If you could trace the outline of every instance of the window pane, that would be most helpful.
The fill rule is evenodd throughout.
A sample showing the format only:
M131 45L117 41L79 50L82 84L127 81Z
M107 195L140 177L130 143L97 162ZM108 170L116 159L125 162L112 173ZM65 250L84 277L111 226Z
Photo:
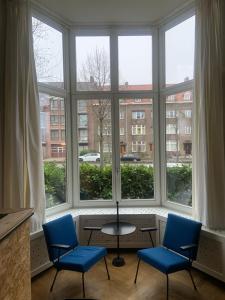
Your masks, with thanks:
M42 82L58 88L63 88L64 84L63 63L63 36L61 32L53 28L37 19L33 17L32 20L32 27L33 37L34 53L37 76L38 82Z
M89 200L112 199L112 144L111 121L111 100L80 100L78 103L78 128L79 150L80 172L80 200ZM85 107L86 113L83 112Z
M64 107L62 110L62 103L64 103L64 99L46 94L40 92L39 96L40 100L40 114L41 136L42 148L43 152L44 168L45 181L46 203L46 208L47 208L66 202L66 155L65 132L65 122L62 123L57 120L65 117L64 114Z
M109 36L96 36L94 37L76 37L76 57L77 71L76 69L77 77L77 90L82 91L101 91L110 90L110 59L109 40Z
M120 99L120 115L123 114L124 118L120 118L120 145L121 167L121 177L122 199L150 199L154 198L154 170L153 166L154 156L153 123L153 112L152 99L142 99L137 104L136 99Z
M119 78L120 90L152 90L152 36L119 36L118 40L119 56Z
M195 17L193 16L185 21L170 29L165 33L165 38L166 72L166 85L169 86L189 80L193 79L194 59L195 30Z
M167 169L167 199L174 202L191 206L192 204L192 91L181 93L173 95L167 97L166 102L166 147ZM189 100L185 99L187 93ZM173 96L173 101L171 101L171 96Z

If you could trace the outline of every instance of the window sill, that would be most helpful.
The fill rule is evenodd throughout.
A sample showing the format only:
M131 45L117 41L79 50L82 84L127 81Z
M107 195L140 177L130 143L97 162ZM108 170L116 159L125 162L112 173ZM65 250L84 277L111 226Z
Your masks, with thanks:
M181 216L188 218L192 218L191 214L183 213L179 212L173 209L169 209L164 207L120 207L119 211L120 215L144 215L148 214L156 215L156 217L165 220L167 219L168 213L175 213ZM68 209L64 211L50 215L46 217L46 222L54 220L67 214L72 214L73 218L77 218L82 215L116 215L116 208L80 208L74 209ZM202 232L204 235L217 240L225 241L225 230L211 230L205 227L202 227ZM43 231L41 230L30 234L31 240L35 239L43 235Z

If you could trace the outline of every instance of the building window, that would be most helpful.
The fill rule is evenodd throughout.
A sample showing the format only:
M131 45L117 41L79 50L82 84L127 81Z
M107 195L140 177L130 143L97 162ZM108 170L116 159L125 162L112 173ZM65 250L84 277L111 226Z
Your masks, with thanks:
M87 113L87 101L85 100L79 100L78 103L78 113Z
M85 114L81 114L83 115L79 115L79 125L77 126L82 127L87 127L88 125L88 116Z
M55 140L53 141L58 140L59 140L59 130L52 129L51 132L51 140Z
M132 135L145 135L145 125L132 125Z
M167 96L166 100L168 101L166 102L174 102L176 99L176 95L171 95Z
M173 140L167 140L166 145L166 151L177 151L177 142Z
M105 143L103 145L103 152L106 153L111 153L112 151L112 145L110 142L109 144Z
M125 112L124 111L120 111L120 119L124 119L125 116Z
M134 141L136 142L132 142L132 152L146 152L146 143L143 141Z
M88 131L84 129L80 129L82 130L79 130L79 134L80 142L88 142Z
M191 99L191 92L185 92L183 96L183 99L186 101L190 101Z
M132 119L145 119L145 112L143 111L133 111L132 114Z
M192 116L192 110L185 110L184 113L186 118L191 118Z
M166 127L166 134L176 134L176 124L167 124Z
M176 116L176 111L174 110L167 110L166 113L166 118L175 118Z
M58 110L58 100L56 100L52 99L50 103L51 107L51 110L55 111L53 110Z
M189 135L192 133L192 129L191 126L185 126L184 129L184 134Z
M61 130L61 140L65 141L65 130Z
M59 123L59 116L57 115L51 115L50 118L50 124L53 125L58 125Z
M65 116L63 115L60 116L60 121L61 125L65 125Z
M120 127L120 136L125 134L124 128L122 127Z

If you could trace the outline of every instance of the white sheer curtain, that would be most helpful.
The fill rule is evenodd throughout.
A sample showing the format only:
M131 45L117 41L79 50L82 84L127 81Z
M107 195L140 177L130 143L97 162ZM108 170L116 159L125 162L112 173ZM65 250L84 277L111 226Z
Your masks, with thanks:
M36 231L40 228L44 218L45 204L43 171L42 158L42 152L39 128L39 103L33 54L31 18L28 0L7 0L6 31L6 46L5 69L4 125L3 148L3 197L1 206L11 208L23 208L34 207L34 215L32 219L32 231Z
M196 45L195 78L194 137L193 160L193 179L194 185L193 189L194 205L194 210L197 218L201 220L203 224L212 229L225 229L225 89L225 78L224 74L225 62L225 45L224 41L225 35L225 0L196 0Z

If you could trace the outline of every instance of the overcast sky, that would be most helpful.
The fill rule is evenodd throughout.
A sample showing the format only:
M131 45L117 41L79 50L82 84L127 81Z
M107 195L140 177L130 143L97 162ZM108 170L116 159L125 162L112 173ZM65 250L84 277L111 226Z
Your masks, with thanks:
M182 82L185 77L193 78L194 46L194 38L195 18L193 17L167 31L165 36L166 54L166 82L169 84ZM152 84L152 40L151 36L123 36L118 39L119 61L119 78L120 84L124 84L126 81L130 84ZM62 34L46 25L42 25L45 31L43 37L34 42L34 48L47 54L47 58L44 62L44 73L49 76L42 77L41 81L61 81L63 77L62 50ZM87 55L97 48L104 48L109 57L109 37L78 37L76 41L77 61L77 65L78 71L86 59Z

